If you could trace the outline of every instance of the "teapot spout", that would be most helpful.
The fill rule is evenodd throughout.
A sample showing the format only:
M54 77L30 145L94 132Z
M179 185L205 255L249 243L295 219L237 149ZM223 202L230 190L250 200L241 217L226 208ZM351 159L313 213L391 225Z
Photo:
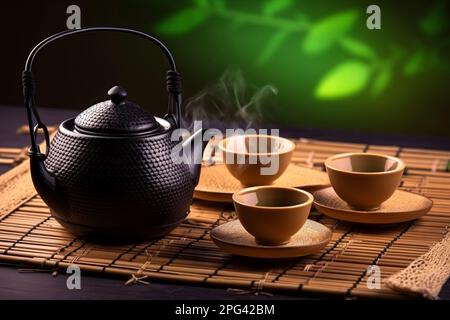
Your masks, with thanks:
M68 206L66 203L64 195L61 188L58 184L56 179L52 172L47 169L44 163L43 159L35 155L30 155L30 168L33 184L36 190L43 200L50 208L56 212L67 212Z
M205 148L209 141L204 141L203 136L205 129L199 129L182 143L183 153L189 157L188 162L192 181L194 188L198 184L200 176L202 159L203 157L203 152Z

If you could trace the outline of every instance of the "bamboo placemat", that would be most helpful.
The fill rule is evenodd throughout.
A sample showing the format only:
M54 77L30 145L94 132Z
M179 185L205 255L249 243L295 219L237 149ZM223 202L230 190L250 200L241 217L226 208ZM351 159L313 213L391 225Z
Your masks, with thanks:
M27 154L28 148L24 148L4 147L0 147L0 165L7 165L12 167L22 162L27 159Z
M209 235L211 228L232 218L233 212L231 206L194 201L188 219L163 239L147 242L124 245L111 245L97 244L72 235L66 231L50 216L48 208L34 191L27 171L28 165L27 161L0 177L0 201L11 199L7 205L0 206L0 261L12 263L24 263L52 270L64 268L75 262L84 271L126 277L128 285L145 281L167 281L205 286L220 286L233 289L240 293L264 293L282 290L294 294L311 293L349 297L396 298L405 297L382 284L380 289L369 289L366 282L368 277L367 267L371 265L380 266L382 280L408 266L415 258L427 252L432 245L444 237L450 224L450 173L448 169L450 151L426 150L300 139L296 141L297 148L293 160L297 164L322 169L324 158L336 153L360 151L380 152L398 156L404 160L408 167L401 185L402 189L420 193L432 198L435 204L428 214L416 221L397 225L380 227L366 227L339 222L313 212L310 217L334 230L332 240L323 251L307 257L284 261L266 261L234 257L219 250L212 242Z

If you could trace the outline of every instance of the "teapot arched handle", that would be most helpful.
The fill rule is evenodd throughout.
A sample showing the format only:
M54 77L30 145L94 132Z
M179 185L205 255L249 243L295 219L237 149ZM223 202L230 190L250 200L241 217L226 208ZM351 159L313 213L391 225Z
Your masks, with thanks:
M24 101L27 113L31 144L29 155L44 160L48 154L49 150L49 136L47 128L41 120L34 103L35 89L35 83L33 79L32 69L32 65L38 52L47 45L61 38L82 33L95 32L117 32L135 35L148 40L159 47L163 52L168 60L170 65L170 69L167 73L166 80L166 86L169 93L168 113L164 117L178 128L180 128L181 114L181 96L182 90L180 74L176 70L176 65L173 57L169 49L158 39L146 33L132 29L104 26L92 27L64 31L53 35L43 40L34 47L29 54L25 64L25 68L22 75ZM46 152L42 154L36 141L36 135L39 129L42 129L46 140ZM34 119L37 124L34 124Z

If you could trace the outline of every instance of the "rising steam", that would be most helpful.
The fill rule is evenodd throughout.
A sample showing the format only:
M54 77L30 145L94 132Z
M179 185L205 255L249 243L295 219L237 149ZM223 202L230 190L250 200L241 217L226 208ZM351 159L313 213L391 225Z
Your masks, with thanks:
M193 97L187 100L184 110L184 116L185 124L191 125L193 120L203 120L203 126L213 127L219 129L228 128L241 128L245 129L257 126L264 120L264 115L262 109L262 105L267 102L268 98L272 97L278 93L277 89L269 84L259 88L249 85L245 80L242 73L239 69L229 69L225 71L217 82L207 87Z

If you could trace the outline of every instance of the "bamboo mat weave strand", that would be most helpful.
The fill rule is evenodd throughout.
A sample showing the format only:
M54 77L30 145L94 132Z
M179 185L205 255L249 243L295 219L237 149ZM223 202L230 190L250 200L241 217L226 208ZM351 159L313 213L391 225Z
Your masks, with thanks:
M218 249L210 239L209 232L215 226L233 217L232 207L194 200L187 220L162 239L141 243L122 245L107 245L95 243L73 236L60 226L50 215L49 210L38 195L24 196L13 209L0 213L0 261L15 263L25 263L49 269L65 268L74 263L80 266L82 270L129 278L128 284L157 280L200 285L221 286L227 288L239 288L252 292L258 291L269 292L281 290L295 294L310 293L348 297L396 298L404 297L382 284L380 289L368 289L367 282L369 275L367 267L374 264L380 267L381 277L385 279L408 266L414 259L427 252L432 245L442 239L450 226L450 173L448 167L450 151L426 150L297 139L293 163L323 170L323 161L330 155L343 152L379 152L398 156L406 162L408 168L401 185L402 189L424 194L434 200L434 206L429 213L417 221L384 227L366 227L340 222L313 212L310 217L333 229L332 241L322 251L306 257L282 261L266 261L234 257Z
M0 165L7 165L12 167L22 162L27 159L27 148L22 148L4 147L0 147Z

